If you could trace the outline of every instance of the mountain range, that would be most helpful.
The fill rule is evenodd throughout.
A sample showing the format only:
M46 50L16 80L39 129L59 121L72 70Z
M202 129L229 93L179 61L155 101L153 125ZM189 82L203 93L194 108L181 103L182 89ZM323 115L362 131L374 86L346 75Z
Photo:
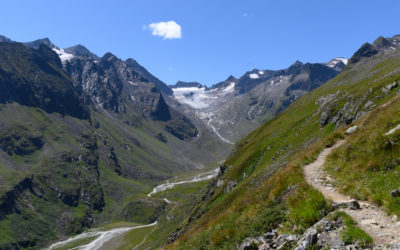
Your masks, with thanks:
M40 248L92 227L116 221L143 223L159 222L153 242L144 241L143 247L156 248L168 243L167 247L189 249L233 248L243 243L245 237L255 237L279 228L292 234L301 234L329 213L331 208L321 195L304 182L299 165L309 161L325 146L342 137L347 127L367 118L376 107L388 101L397 93L400 63L400 35L389 38L380 37L372 44L366 43L349 59L337 58L325 63L304 63L297 61L286 69L278 70L254 69L237 78L233 76L208 88L197 82L179 82L169 86L153 75L133 59L122 60L110 52L100 57L81 45L61 49L46 38L24 43L15 42L0 35L0 249ZM180 181L178 177L195 175L195 180L215 169L216 178L209 183L188 184L187 189L172 188L164 194L149 195L155 186L166 181ZM380 199L383 205L392 204L396 209L398 200L391 200L386 196ZM366 199L372 199L373 191L366 191ZM343 188L349 192L355 192L353 188ZM395 119L387 124L396 124Z

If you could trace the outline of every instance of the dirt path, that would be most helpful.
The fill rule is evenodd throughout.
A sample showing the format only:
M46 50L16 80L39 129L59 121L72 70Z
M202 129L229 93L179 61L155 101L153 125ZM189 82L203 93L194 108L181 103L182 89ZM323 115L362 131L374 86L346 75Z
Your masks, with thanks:
M370 203L362 201L358 201L361 208L354 210L347 208L340 209L353 218L363 230L369 234L373 239L376 246L374 249L387 248L385 247L396 243L400 243L400 224L396 219L390 217L380 208ZM328 182L335 181L331 178L330 178L322 168L328 155L336 148L344 144L344 140L341 140L333 146L329 148L325 148L314 162L303 167L303 171L306 181L316 189L322 193L326 199L332 200L335 203L347 203L351 201L351 198L337 192L334 186ZM400 244L398 248L394 246L390 249L400 249Z

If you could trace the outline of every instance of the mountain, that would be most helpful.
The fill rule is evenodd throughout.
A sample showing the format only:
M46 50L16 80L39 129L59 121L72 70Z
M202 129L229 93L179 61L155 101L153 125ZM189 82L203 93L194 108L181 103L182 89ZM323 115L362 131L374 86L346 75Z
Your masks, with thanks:
M197 82L188 82L178 81L177 83L173 85L169 85L170 88L187 88L194 87L199 88L206 87L201 84Z
M0 43L0 103L6 103L17 102L23 105L38 107L48 112L56 112L76 117L82 119L89 119L89 112L80 98L80 92L75 89L71 81L67 80L65 74L62 70L60 60L54 52L46 46L42 45L36 50L29 49L22 44L4 43ZM28 63L31 61L36 63Z
M52 243L101 225L103 230L148 224L148 227L118 235L105 244L105 248L139 248L220 249L274 247L303 249L332 246L331 242L346 247L372 247L372 241L387 236L369 235L367 229L388 221L382 228L390 228L400 211L398 173L398 124L400 69L400 35L392 38L379 38L371 44L364 44L349 60L337 58L325 63L304 63L297 61L288 68L280 70L252 70L237 78L232 76L208 88L196 82L181 82L169 87L133 59L122 60L111 52L99 57L80 44L63 50L46 38L26 43L17 43L0 36L0 249L44 248ZM314 179L325 189L368 201L367 205L354 201L337 204L325 200L325 195L311 186L302 167L314 162L322 166L325 161L330 176ZM351 207L349 214L378 211L379 205L391 215L372 223L350 218L337 207ZM91 239L78 237L78 241L60 247L71 248L88 243ZM385 239L383 246L392 244Z
M22 43L26 46L30 48L37 49L42 45L44 45L51 49L57 48L56 47L49 39L50 38L44 38L42 39L38 39L34 41L30 42L28 42Z
M147 71L144 67L139 64L136 60L130 58L126 60L126 63L142 76L144 78L149 80L147 81L153 82L164 94L168 95L172 95L172 91L171 90L167 85L157 78Z
M72 55L78 57L87 57L94 60L98 60L99 59L98 56L97 56L91 52L85 47L82 45L79 44L68 48L66 48L64 50L64 52Z
M400 65L400 44L397 43L399 36L391 38L379 38L372 44L362 46L351 58L341 73L326 83L297 99L285 110L238 142L235 149L220 168L221 172L208 186L193 207L184 224L170 236L168 249L262 249L276 248L299 249L316 249L337 246L351 248L384 248L391 245L391 250L398 247L398 231L393 229L389 235L381 234L396 224L399 215L398 148L399 129L397 115L400 105L399 99ZM326 158L325 169L315 170L315 175L329 173L321 178L311 177L326 193L321 193L306 182L304 166L322 165ZM361 201L333 203L325 199L327 192L344 194ZM301 63L295 63L295 71L302 68ZM330 237L333 232L340 236L334 239ZM386 225L379 226L382 221L387 221ZM261 75L255 71L248 74ZM376 212L365 215L370 211Z
M81 46L75 46L65 50L53 45L49 39L40 39L30 43L18 43L8 40L0 44L0 233L0 249L43 248L50 242L81 232L87 228L112 221L132 221L142 223L153 222L164 210L166 202L161 199L147 196L156 185L177 175L195 171L206 171L227 155L231 147L210 134L195 126L189 118L169 105L166 100L167 96L145 74L150 74L129 59L125 62L109 52L100 58ZM136 210L147 212L136 215Z
M274 70L261 70L255 69L246 73L241 77L237 79L231 75L226 80L207 88L197 83L189 83L179 82L171 87L174 93L174 98L185 107L178 107L194 120L199 119L212 131L223 140L230 143L235 141L241 138L248 133L287 108L293 102L305 94L320 86L340 73L343 69L348 60L341 58L336 58L325 64L319 63L312 64L308 63L304 64L298 61L286 69L273 71Z
M4 36L0 35L0 42L11 42L11 39L8 38Z
M329 67L334 68L339 71L342 71L344 68L348 63L348 59L346 59L342 57L337 57L324 64L325 65Z

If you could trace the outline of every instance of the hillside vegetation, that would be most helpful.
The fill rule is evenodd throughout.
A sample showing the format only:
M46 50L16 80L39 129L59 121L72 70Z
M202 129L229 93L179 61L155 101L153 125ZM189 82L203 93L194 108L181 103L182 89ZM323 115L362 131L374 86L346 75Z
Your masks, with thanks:
M139 222L153 222L162 212L166 204L159 198L147 198L147 194L160 182L191 170L215 167L217 161L230 150L210 134L194 126L190 120L178 112L169 108L160 92L152 82L140 82L136 85L124 82L125 86L130 86L131 96L136 95L137 103L128 100L119 102L108 96L115 89L105 84L99 84L99 94L113 105L126 108L127 112L114 112L93 102L78 83L69 77L56 53L42 44L35 50L19 43L0 43L0 249L39 248L97 225L116 221ZM110 71L110 76L115 76L107 83L119 86L122 81ZM124 99L128 94L120 88ZM104 61L105 67L112 63ZM168 114L168 119L164 119L163 114ZM114 58L116 64L123 63Z
M362 117L379 105L388 101L396 94L398 87L395 83L400 79L400 55L398 49L389 53L385 51L366 55L359 51L355 54L357 61L347 66L342 73L332 80L296 101L288 109L259 128L238 143L234 151L225 162L226 173L209 185L208 192L193 210L186 223L180 228L184 235L168 247L184 249L190 248L207 249L231 249L236 247L247 237L251 236L255 237L277 228L280 232L301 233L332 210L321 194L306 184L302 172L302 166L314 160L321 150L343 136L343 128ZM385 150L396 150L395 133L388 149L387 143L388 139L383 139L375 146L382 152L380 157L389 158ZM366 139L371 145L366 149L358 149L360 156L371 152L373 141L377 138L364 136L359 132L359 147L363 148L361 141ZM373 180L367 173L364 178L353 185L346 186L348 192L357 192L355 187L362 186L365 191L369 185L364 183ZM393 183L384 190L388 208L397 206L398 202L388 198L388 191L400 183L393 178ZM382 128L376 132L376 137L383 138L382 134L396 124L397 120L393 119L385 124L381 124ZM388 171L377 161L369 163L370 171ZM347 161L351 150L345 150L341 153L333 156ZM344 163L337 172L339 178L339 174L346 175L347 167L352 161ZM383 181L381 177L376 177L378 181ZM356 160L358 155L351 155ZM391 161L392 168L396 163ZM367 190L363 195L367 198ZM370 199L375 191L371 191ZM374 44L379 44L379 38ZM381 199L384 204L385 198Z
M329 157L326 167L331 176L335 177L335 185L339 187L339 191L361 200L369 200L376 204L384 207L388 213L400 216L400 197L393 194L391 197L391 192L400 187L399 178L400 180L400 131L395 129L400 123L400 100L397 96L394 100L384 107L379 107L357 123L358 128L357 131L347 138L345 145L341 147L333 154Z

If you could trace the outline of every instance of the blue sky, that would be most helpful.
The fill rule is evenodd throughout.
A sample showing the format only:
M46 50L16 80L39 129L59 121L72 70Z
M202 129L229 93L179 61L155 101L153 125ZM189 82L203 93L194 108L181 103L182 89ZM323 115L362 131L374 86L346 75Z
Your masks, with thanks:
M68 47L80 43L101 57L108 50L123 59L134 58L156 76L168 84L174 84L177 80L196 81L210 85L226 79L231 74L237 77L254 68L263 69L284 69L297 60L304 62L324 62L338 56L349 57L365 42L371 42L381 35L387 37L400 33L400 0L381 0L377 1L361 0L278 0L228 0L179 0L175 1L161 0L116 0L110 1L96 0L57 0L42 0L38 1L26 0L3 0L1 4L0 33L16 41L28 41L48 37L59 47ZM181 38L169 39L153 35L149 24L174 20L181 28Z

